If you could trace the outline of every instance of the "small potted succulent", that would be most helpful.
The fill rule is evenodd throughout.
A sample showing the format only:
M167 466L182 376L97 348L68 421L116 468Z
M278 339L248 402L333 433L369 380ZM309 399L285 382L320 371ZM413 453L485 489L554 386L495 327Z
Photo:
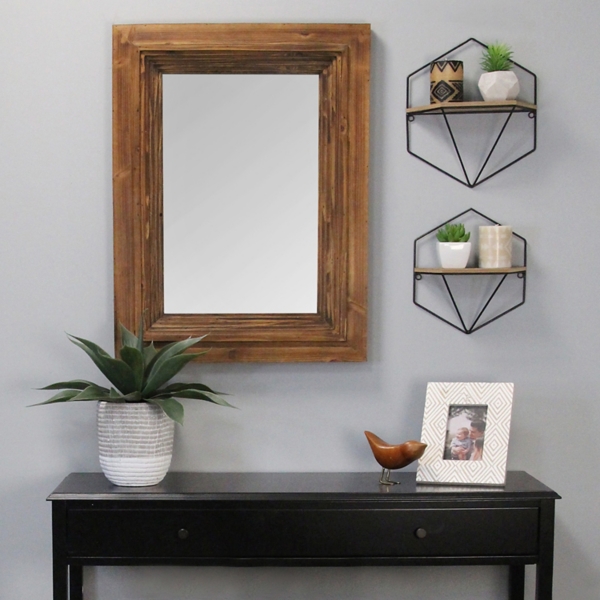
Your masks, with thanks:
M514 64L512 60L513 52L506 44L499 43L489 45L483 52L481 59L481 66L484 72L480 77L478 84L479 89L485 101L498 101L513 100L517 98L520 90L519 82L516 75L512 70Z
M436 236L438 241L438 252L442 268L447 268L458 269L465 268L469 259L471 250L470 233L465 231L464 224L460 223L453 224L448 222L444 228L439 229Z
M40 405L65 402L90 401L97 403L98 437L100 463L105 476L114 484L124 486L145 486L157 484L163 479L169 468L173 451L174 423L183 424L184 408L177 398L201 400L225 406L232 406L215 391L202 383L173 383L166 385L186 364L204 352L192 353L185 352L206 336L171 343L157 350L152 342L144 347L141 327L137 337L120 324L122 343L118 358L113 358L93 342L69 335L69 340L86 353L112 385L108 388L86 380L73 380L46 385L42 390L61 390Z

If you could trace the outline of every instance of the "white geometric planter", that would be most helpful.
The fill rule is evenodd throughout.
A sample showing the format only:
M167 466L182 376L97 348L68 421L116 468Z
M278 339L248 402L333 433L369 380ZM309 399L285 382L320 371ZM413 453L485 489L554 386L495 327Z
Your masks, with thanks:
M442 268L449 268L458 269L465 268L468 262L471 251L471 242L438 242L438 251L440 262Z
M484 101L498 101L513 100L517 98L520 90L519 82L514 72L510 71L495 71L481 74L478 85Z
M152 486L162 481L168 471L172 458L174 435L174 422L158 407L144 402L132 403L99 402L97 409L98 441L100 465L107 479L117 486Z

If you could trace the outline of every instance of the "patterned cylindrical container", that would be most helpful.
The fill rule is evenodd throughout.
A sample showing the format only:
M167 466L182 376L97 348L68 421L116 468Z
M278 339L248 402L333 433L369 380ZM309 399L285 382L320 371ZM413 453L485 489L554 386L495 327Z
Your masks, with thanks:
M512 266L512 226L507 226L496 225L494 226L479 226L479 268L508 268Z
M463 62L454 60L441 60L430 63L430 103L457 102L463 102Z

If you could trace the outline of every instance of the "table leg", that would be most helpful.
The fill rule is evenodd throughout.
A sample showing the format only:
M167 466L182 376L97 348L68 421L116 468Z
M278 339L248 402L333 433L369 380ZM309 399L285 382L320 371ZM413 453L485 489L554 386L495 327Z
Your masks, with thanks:
M69 600L83 600L83 567L80 565L70 565L69 570L69 593L70 591Z
M525 572L525 565L509 565L509 600L524 600Z
M554 553L554 527L555 511L554 500L542 500L540 510L540 546L539 559L536 568L536 600L552 600L553 559Z
M68 566L66 561L57 560L54 556L53 565L53 600L68 600Z
M66 507L65 502L55 502L52 506L52 523L53 539L52 543L53 553L53 600L68 600L68 590L69 570L67 561L66 542Z

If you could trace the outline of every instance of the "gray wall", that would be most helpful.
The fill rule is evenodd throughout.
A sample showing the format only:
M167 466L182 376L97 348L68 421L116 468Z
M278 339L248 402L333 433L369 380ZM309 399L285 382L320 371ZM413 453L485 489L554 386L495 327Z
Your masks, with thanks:
M3 600L42 600L51 598L50 506L43 500L69 471L98 471L94 409L90 404L25 408L47 396L32 389L63 378L96 377L92 363L64 337L65 330L112 348L111 105L111 24L133 22L371 22L373 30L370 249L370 359L364 364L219 365L191 366L187 373L232 394L239 411L188 404L186 427L177 431L173 470L226 471L352 471L377 470L362 433L369 428L390 441L419 437L427 381L514 381L515 394L508 468L526 470L563 494L557 510L555 590L557 599L584 600L600 597L598 480L600 408L596 365L600 341L598 260L599 116L593 100L600 90L592 76L600 8L592 1L436 0L296 0L147 0L43 1L0 4L0 173L2 210L0 224L3 357L0 363L4 391L0 411L0 595ZM406 74L471 35L488 42L503 40L514 46L516 58L539 76L539 137L537 153L473 191L463 187L409 156L405 150L404 111ZM330 569L87 569L88 598L203 599L415 598L505 599L504 568ZM411 305L412 239L435 224L471 206L513 227L530 241L528 296L525 306L472 336L464 336Z

